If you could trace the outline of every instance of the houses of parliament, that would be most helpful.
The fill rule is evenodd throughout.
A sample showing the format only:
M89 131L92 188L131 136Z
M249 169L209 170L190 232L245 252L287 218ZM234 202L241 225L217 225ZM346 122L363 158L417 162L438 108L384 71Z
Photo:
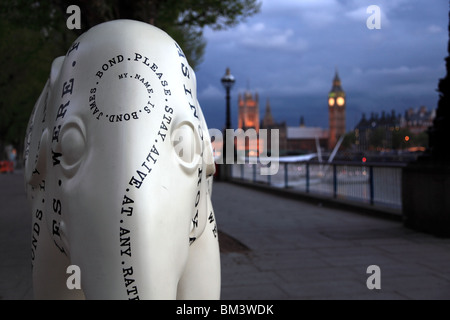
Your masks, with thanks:
M346 133L346 95L341 85L341 81L337 71L336 71L328 97L329 128L325 129L318 127L306 127L302 116L298 127L287 126L285 121L281 122L276 122L272 114L271 107L269 99L266 100L264 115L260 120L260 104L258 92L253 94L249 91L238 95L238 128L245 130L250 129L255 129L257 133L262 129L268 129L267 148L270 148L270 133L272 129L279 129L279 149L280 155L287 154L299 154L307 152L317 152L318 147L325 150L331 150L336 146L338 139ZM248 143L246 147L248 150Z
M336 71L326 100L324 96L324 112L327 105L329 124L328 128L312 127L306 127L302 116L298 126L287 126L286 122L276 122L272 114L270 102L267 98L265 105L264 116L260 120L260 103L258 93L253 94L248 91L238 96L238 128L245 130L252 128L257 132L261 129L268 129L266 144L268 150L270 146L270 137L271 129L279 129L279 155L315 153L319 150L332 151L346 133L346 110L347 98L337 71ZM436 114L435 110L429 110L424 106L415 109L410 108L402 114L396 114L393 109L390 114L383 111L380 116L374 112L368 119L363 112L361 119L353 130L355 137L354 143L357 151L363 152L375 148L371 144L372 137L383 131L383 149L396 149L393 140L394 133L402 129L414 136L424 133L432 124ZM239 145L238 149L244 148L248 151L248 145ZM260 135L258 139L265 138ZM256 150L260 152L264 150Z

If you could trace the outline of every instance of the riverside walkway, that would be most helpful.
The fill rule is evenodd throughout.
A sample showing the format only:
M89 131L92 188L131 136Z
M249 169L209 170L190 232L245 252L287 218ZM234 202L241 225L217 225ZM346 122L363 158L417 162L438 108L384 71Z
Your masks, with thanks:
M410 230L402 226L401 222L342 210L282 197L250 188L223 182L215 182L213 189L213 204L220 233L222 274L222 299L250 300L307 299L450 299L450 239L443 239ZM0 299L32 299L31 283L30 240L31 224L30 213L25 198L23 177L21 172L0 176ZM368 289L367 278L375 276L367 272L367 268L373 265L379 266L379 289Z

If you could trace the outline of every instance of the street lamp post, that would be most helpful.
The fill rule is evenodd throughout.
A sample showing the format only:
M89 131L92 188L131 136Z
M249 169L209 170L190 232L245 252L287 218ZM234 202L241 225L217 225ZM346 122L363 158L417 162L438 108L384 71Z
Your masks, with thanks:
M222 168L225 170L221 170L221 179L228 180L230 172L229 167L226 163L227 145L227 140L226 129L231 129L231 121L230 98L230 92L235 82L235 79L233 75L231 75L229 67L228 69L227 67L225 75L221 78L221 82L224 87L226 91L226 123L223 138L222 158L223 160Z

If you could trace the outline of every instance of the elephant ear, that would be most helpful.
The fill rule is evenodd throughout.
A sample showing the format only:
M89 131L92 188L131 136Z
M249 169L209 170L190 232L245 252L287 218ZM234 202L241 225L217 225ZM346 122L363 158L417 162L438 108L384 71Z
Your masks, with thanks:
M213 149L211 139L205 119L199 103L197 101L199 113L199 117L201 124L203 140L203 144L202 149L203 151L202 162L206 168L206 175L208 178L213 176L215 172L215 164L214 160Z
M25 148L24 152L25 164L24 174L26 183L34 187L35 187L45 178L48 153L47 152L49 135L48 122L46 115L49 107L54 107L48 104L51 91L58 78L64 59L64 57L58 57L53 61L51 69L50 77L45 86L33 109L27 128L25 140Z

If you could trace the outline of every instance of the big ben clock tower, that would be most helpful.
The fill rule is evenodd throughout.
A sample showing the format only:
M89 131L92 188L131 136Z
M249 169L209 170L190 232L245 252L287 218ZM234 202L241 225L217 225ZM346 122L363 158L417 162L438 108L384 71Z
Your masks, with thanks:
M338 139L346 133L346 115L345 117L346 99L345 93L341 86L341 81L336 70L335 76L333 80L332 88L328 95L329 124L329 150L333 149L336 145Z

